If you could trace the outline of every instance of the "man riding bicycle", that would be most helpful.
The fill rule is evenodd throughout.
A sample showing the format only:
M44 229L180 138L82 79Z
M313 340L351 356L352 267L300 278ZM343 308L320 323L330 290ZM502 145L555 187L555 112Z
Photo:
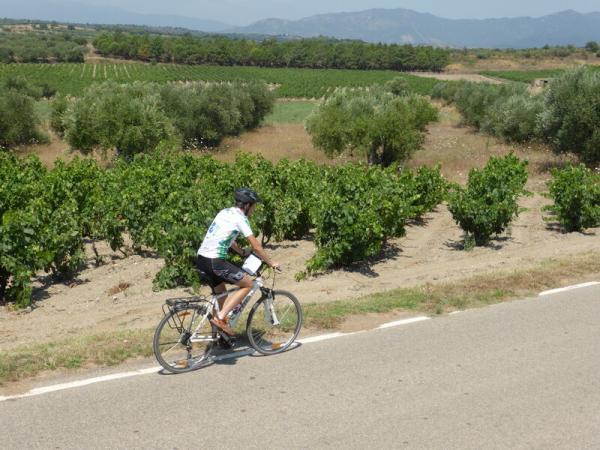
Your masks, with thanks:
M248 219L253 213L257 203L261 202L257 193L250 189L240 188L235 191L235 207L224 209L219 212L209 228L197 253L197 268L206 275L207 280L215 293L223 293L226 289L225 283L237 285L240 289L227 296L219 313L214 317L210 319L211 323L229 335L235 334L227 322L227 314L241 303L252 287L252 279L240 268L225 259L230 248L241 256L247 256L249 252L240 247L235 241L240 232L247 239L256 255L270 267L279 268L279 264L272 261L252 232Z

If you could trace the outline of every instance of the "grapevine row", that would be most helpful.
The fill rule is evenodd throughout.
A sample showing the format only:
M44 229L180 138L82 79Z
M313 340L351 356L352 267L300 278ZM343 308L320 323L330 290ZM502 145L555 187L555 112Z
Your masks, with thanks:
M31 299L31 279L41 271L51 272L56 277L71 277L84 263L83 239L107 241L114 250L124 247L124 235L129 234L134 250L155 251L166 263L154 280L156 288L168 288L183 284L188 285L198 282L193 263L194 254L217 211L232 204L232 192L238 186L249 186L260 192L265 202L252 218L253 228L260 233L264 241L305 238L313 231L318 252L307 262L307 271L312 273L333 267L344 266L378 254L388 238L403 235L406 222L430 210L443 199L445 184L438 169L421 169L414 173L394 166L386 169L352 164L340 167L322 167L307 161L281 161L275 165L259 156L239 155L234 165L218 162L209 156L197 158L189 155L137 155L131 163L120 159L109 169L100 168L93 160L77 159L67 164L59 162L53 170L46 170L35 156L22 160L5 151L0 156L0 300L26 305Z
M356 87L367 86L377 83L383 83L399 76L405 78L412 91L421 94L430 94L436 80L418 77L393 71L378 71L272 68L174 65L167 64L115 63L83 64L66 64L0 64L0 82L4 79L17 76L26 78L31 84L47 85L65 95L81 95L90 84L110 80L122 83L138 81L158 82L162 83L181 81L230 81L239 80L250 81L263 80L274 87L277 95L281 97L293 97L320 98L336 87Z

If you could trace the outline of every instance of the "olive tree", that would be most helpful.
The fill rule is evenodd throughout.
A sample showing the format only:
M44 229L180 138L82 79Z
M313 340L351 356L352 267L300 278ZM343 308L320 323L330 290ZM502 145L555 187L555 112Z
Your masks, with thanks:
M366 89L336 89L330 97L326 98L307 120L306 127L315 146L320 148L330 157L345 152L362 155L366 157L370 165L380 165L387 166L396 161L404 161L410 157L414 151L420 148L423 142L426 124L437 119L438 112L426 98L417 95L399 96L379 87L373 87Z
M127 85L120 85L112 82L94 85L87 89L83 96L72 102L63 118L64 130L66 139L72 147L87 155L96 149L104 151L114 148L118 154L130 158L136 153L154 150L161 145L175 145L179 138L174 126L161 107L159 95L154 93L151 84L135 83Z
M0 87L0 147L10 147L14 145L29 143L48 139L43 134L38 131L39 119L35 111L34 104L34 96L37 92L34 88L22 79L16 79L8 78Z
M542 133L557 153L571 152L577 155L581 161L590 166L594 166L600 163L600 74L589 69L581 68L566 73L552 82L546 94L544 111L541 115L540 125Z

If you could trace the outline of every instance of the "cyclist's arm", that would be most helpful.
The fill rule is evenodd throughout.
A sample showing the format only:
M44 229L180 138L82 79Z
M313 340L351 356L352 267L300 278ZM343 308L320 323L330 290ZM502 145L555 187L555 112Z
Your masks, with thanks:
M247 241L248 240L257 256L268 265L271 267L279 268L279 264L273 261L267 254L263 248L261 244L254 235L252 235L247 237Z
M243 257L248 256L247 253L243 247L242 247L234 241L234 243L233 241L230 248L234 251L234 252Z

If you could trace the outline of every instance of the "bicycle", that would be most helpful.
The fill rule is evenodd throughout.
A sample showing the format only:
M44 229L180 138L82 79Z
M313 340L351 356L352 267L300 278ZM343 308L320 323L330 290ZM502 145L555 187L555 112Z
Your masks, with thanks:
M232 348L234 343L231 337L210 323L210 318L220 311L219 300L240 288L235 287L219 294L213 292L208 298L201 296L186 298L168 299L163 306L164 316L159 323L154 334L153 348L156 359L165 370L174 373L188 372L210 364L213 360L211 354L215 345L220 339ZM289 348L298 336L302 325L303 313L300 303L293 294L282 290L274 290L275 280L275 272L273 272L273 283L271 288L266 287L261 272L265 266L263 262L255 273L251 289L240 304L228 316L230 328L235 328L244 310L254 295L260 290L261 296L254 304L247 317L245 333L252 348L263 355L271 355L283 352Z

